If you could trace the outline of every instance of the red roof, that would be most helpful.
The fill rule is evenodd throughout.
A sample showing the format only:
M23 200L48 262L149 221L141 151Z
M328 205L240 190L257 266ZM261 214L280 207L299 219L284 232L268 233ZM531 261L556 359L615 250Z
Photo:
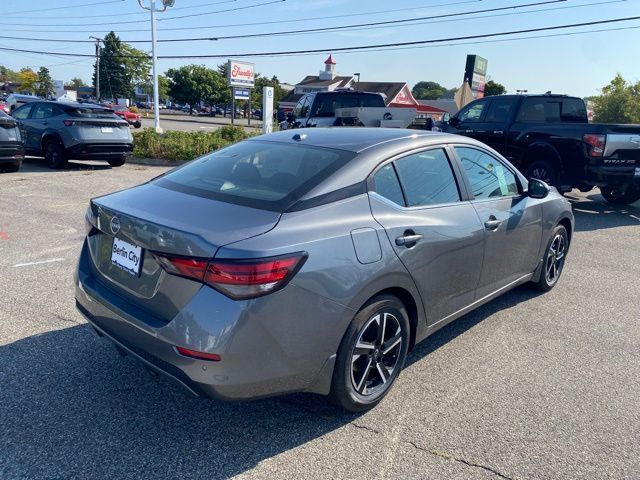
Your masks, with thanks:
M326 64L330 64L334 65L336 64L335 60L333 60L331 53L324 63Z

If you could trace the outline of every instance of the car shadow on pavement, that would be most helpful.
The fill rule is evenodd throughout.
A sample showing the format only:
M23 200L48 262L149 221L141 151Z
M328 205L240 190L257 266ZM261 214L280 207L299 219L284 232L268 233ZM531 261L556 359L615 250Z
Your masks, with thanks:
M24 159L21 168L18 173L35 173L48 172L55 173L73 171L90 171L111 170L112 168L107 162L93 162L89 163L71 160L70 160L65 168L60 170L48 168L43 158L30 157Z
M356 420L358 415L346 413L331 405L323 397L309 394L295 394L243 403L229 403L195 398L161 376L153 378L131 357L121 358L108 341L98 338L86 323L29 337L0 347L0 416L3 420L0 432L0 478L227 478L251 469L263 461L311 441ZM521 286L447 326L417 346L407 359L407 366L419 361L496 312L532 298L539 293Z
M573 211L575 218L575 228L577 232L585 231L589 231L626 226L640 226L640 201L630 205L616 205L607 203L599 193L592 193L584 197L566 196L572 204Z

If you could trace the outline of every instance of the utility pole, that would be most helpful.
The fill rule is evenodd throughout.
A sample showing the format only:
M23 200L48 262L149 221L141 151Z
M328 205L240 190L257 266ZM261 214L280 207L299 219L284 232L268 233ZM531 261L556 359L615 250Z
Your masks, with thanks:
M144 6L143 0L138 0L140 7L150 11L151 23L152 49L152 64L153 86L154 108L154 128L157 133L162 133L163 131L160 125L158 80L157 67L156 42L156 19L155 14L158 12L164 12L169 7L173 7L175 0L161 0L163 7L162 9L156 9L156 0L149 0L150 6L148 7Z
M100 43L104 40L93 36L88 37L96 41L96 97L99 103L101 97L100 92Z

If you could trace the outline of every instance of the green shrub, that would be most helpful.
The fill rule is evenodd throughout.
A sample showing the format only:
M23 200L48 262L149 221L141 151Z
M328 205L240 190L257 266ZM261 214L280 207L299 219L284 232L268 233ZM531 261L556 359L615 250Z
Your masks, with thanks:
M129 110L134 113L139 113L139 109L134 105L133 105L129 107Z
M148 128L134 134L134 147L133 152L136 157L165 159L175 161L191 160L205 154L254 135L254 133L247 133L242 127L232 126L224 126L212 132L196 132L168 131L162 134L158 134L153 129Z

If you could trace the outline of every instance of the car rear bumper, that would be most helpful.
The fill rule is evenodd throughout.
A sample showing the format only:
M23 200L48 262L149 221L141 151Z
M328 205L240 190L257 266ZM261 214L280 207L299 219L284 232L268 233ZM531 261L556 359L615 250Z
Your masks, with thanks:
M590 185L601 186L627 184L640 186L640 164L629 166L586 166L586 177Z
M75 278L77 308L98 333L105 336L122 349L154 370L167 376L196 395L224 400L245 400L298 391L328 392L327 378L331 379L333 358L337 345L328 345L319 338L318 331L328 321L317 314L339 317L344 307L300 289L286 293L293 285L272 295L280 297L270 300L266 297L248 301L234 301L204 285L182 310L169 323L152 325L142 320L144 315L135 315L135 308L127 307L127 300L114 293L103 281L95 277L89 264L91 260L85 241ZM220 354L222 361L207 361L184 356L176 351L177 346L201 352ZM283 305L293 304L306 306L312 313L306 316L283 315ZM300 327L294 324L289 326L291 320L309 325L312 330L304 338L300 333Z
M1 142L0 145L0 163L13 163L23 159L25 155L24 146L20 143Z
M67 149L68 154L74 159L83 160L101 160L124 156L131 156L133 149L132 143L83 143L81 144L77 144Z

